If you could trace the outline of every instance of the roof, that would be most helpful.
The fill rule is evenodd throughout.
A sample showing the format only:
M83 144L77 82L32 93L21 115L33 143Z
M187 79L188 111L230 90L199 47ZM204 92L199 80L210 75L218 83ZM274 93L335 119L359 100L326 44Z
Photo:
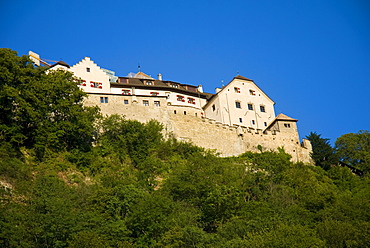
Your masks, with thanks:
M264 129L267 130L272 126L276 123L274 122L281 121L289 121L296 122L299 120L295 119L294 119L282 113L279 114L279 115L275 117L275 119Z
M238 76L234 77L234 79L239 79L251 81L253 82L253 80L247 78L240 75L236 75Z
M66 66L64 67L70 68L70 66L66 63L63 61L59 61L54 64L49 67L51 68L55 66L58 65Z
M213 94L206 93L197 91L197 86L195 86L186 84L182 84L177 82L169 81L164 81L160 80L143 78L123 77L118 77L118 79L117 83L111 81L111 85L114 85L114 87L122 88L131 87L150 89L157 90L165 90L180 93L184 93L189 94L195 96L200 96L200 97L209 99ZM194 90L188 90L187 86L191 86L194 87ZM126 83L121 82L121 80L127 80ZM149 81L153 83L151 84L147 84L145 83ZM174 84L178 86L177 87L173 87L170 85L174 85Z
M126 76L132 78L148 79L153 79L153 78L144 73L140 71L141 72L136 73L136 74L131 72Z
M282 113L281 113L277 116L276 117L274 121L276 120L291 121L297 122L299 120L295 119L294 119Z

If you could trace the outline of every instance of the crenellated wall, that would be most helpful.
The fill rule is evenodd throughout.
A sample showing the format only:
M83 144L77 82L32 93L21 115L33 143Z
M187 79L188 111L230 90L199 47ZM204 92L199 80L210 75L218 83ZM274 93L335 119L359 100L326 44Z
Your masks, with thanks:
M128 119L137 120L141 122L145 122L151 119L156 119L164 125L166 132L172 133L177 139L187 141L208 149L212 149L224 156L237 156L247 151L258 152L258 145L262 145L263 151L272 150L276 151L278 147L284 147L284 150L292 156L292 161L300 161L306 163L311 163L310 153L312 149L310 142L304 139L301 145L299 138L298 132L284 131L265 131L234 125L226 125L204 117L201 109L177 105L170 105L165 97L131 96L112 94L89 94L89 96L85 101L85 105L90 106L98 105L101 109L102 113L107 115L116 114L124 115ZM108 97L108 103L100 103L100 97ZM149 101L149 106L143 106L143 100ZM154 101L160 102L160 106L155 106Z

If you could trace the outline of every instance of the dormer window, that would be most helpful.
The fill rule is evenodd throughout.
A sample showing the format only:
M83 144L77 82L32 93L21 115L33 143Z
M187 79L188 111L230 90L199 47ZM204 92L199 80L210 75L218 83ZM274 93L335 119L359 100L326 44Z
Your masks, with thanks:
M174 88L178 88L178 85L176 84L171 83L170 86Z
M145 84L148 85L153 85L153 82L151 81L145 81Z

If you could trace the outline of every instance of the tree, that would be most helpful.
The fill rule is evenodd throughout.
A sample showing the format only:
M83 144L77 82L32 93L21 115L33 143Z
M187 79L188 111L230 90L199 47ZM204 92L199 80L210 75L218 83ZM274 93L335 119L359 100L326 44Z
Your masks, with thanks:
M43 68L34 66L31 61L27 56L18 57L16 52L9 49L2 48L0 54L0 140L10 142L15 146L25 146L29 148L35 148L39 157L43 156L45 150L50 149L56 151L65 150L80 149L85 151L89 149L93 140L94 122L98 115L98 108L94 107L84 107L82 102L86 94L78 88L73 76L70 72L60 71L47 71Z
M321 134L317 134L316 132L311 132L310 135L306 136L307 139L311 142L312 146L312 150L311 157L314 161L316 166L319 166L326 170L327 170L332 166L330 165L336 164L338 163L338 159L335 153L335 149L331 147L329 143L329 139L323 138L322 139Z
M357 133L351 133L345 134L338 138L335 143L336 150L337 156L338 154L340 160L347 164L348 164L365 172L370 172L370 133L365 130Z

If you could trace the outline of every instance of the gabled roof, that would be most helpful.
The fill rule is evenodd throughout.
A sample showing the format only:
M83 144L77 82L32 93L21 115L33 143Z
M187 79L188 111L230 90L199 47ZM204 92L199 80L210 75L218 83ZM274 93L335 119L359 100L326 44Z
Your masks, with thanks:
M141 71L137 73L136 74L131 72L127 75L127 77L132 78L148 79L154 79Z
M63 61L59 61L54 64L49 67L51 68L55 66L58 65L66 66L64 67L70 68L70 66L66 63Z
M204 108L205 108L210 104L212 99L215 98L221 93L236 79L242 80L249 81L258 89L262 92L262 94L268 98L272 103L273 104L275 104L275 102L260 88L255 84L253 80L247 78L240 75L236 75L226 86L223 86L221 90L215 94L213 95L208 99L209 101L205 104Z
M251 81L253 82L253 80L247 78L240 75L236 75L238 76L234 77L234 79L239 79Z
M275 119L264 129L267 130L272 126L278 121L289 121L296 122L299 120L295 119L294 119L282 113L279 114L279 115L275 117Z
M274 121L276 120L291 121L297 122L299 120L295 119L294 119L282 113L281 113L277 116L276 117Z

